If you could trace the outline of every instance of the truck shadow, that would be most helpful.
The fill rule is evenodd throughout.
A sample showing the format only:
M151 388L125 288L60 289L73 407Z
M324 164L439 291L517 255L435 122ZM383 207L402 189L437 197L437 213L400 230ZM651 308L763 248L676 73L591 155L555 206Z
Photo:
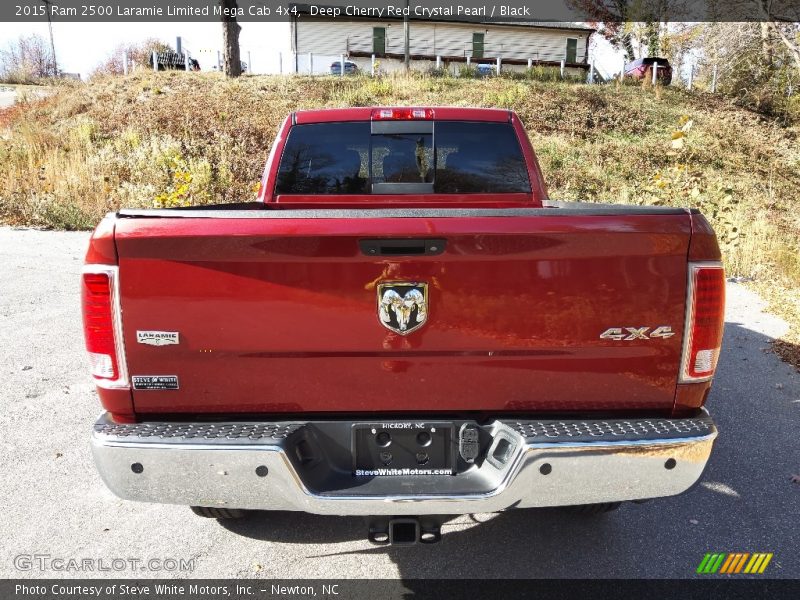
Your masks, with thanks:
M792 574L799 568L794 549L798 540L788 511L796 502L797 487L790 475L800 473L796 454L786 449L796 447L797 404L800 400L800 378L794 368L779 361L769 348L770 336L729 320L726 325L722 356L712 392L707 405L720 431L708 466L698 485L682 495L641 504L624 503L618 511L598 516L577 515L557 509L524 509L489 515L460 516L444 524L442 542L404 547L373 546L366 540L367 526L363 519L286 512L256 513L244 520L219 523L232 533L262 541L308 545L307 559L332 560L350 555L366 563L388 556L403 578L459 578L692 577L705 551L751 551L765 548L785 558L770 568ZM361 577L358 566L352 573L348 567L349 576Z
M412 546L376 546L366 541L367 523L361 518L310 515L304 513L282 512L255 513L242 520L219 522L222 526L233 533L258 540L279 543L325 545L347 542L363 542L356 549L308 555L309 559L348 555L358 555L366 558L375 555L385 555L396 565L402 578L534 577L575 576L563 562L564 569L553 569L558 557L571 549L581 554L598 546L597 540L613 538L626 528L623 506L617 514L590 516L570 514L558 509L523 509L494 514L468 515L457 517L444 524L442 542L435 544L419 544Z

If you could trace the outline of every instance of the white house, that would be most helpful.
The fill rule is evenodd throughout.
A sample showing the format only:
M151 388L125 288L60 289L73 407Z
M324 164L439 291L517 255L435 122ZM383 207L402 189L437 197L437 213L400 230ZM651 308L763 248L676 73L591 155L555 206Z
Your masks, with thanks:
M543 22L481 22L452 19L426 20L411 18L409 22L409 49L411 68L425 70L435 65L438 57L440 66L451 69L470 63L496 64L497 57L501 59L503 69L525 69L529 64L559 66L563 60L569 71L587 72L589 40L595 29L580 24ZM369 71L373 54L379 62L381 71L386 72L403 68L405 52L404 24L402 18L358 18L314 16L302 10L290 22L291 52L283 61L283 72L312 73L329 73L331 64L343 55L364 70Z

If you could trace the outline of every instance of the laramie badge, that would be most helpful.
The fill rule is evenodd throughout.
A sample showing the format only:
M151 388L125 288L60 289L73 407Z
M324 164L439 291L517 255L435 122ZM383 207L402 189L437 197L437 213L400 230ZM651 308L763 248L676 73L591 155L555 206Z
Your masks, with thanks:
M401 335L406 335L422 326L427 319L428 307L428 287L427 283L405 282L385 282L377 285L378 314L381 324L392 331Z
M155 346L175 345L179 343L179 332L155 331L137 331L137 343Z

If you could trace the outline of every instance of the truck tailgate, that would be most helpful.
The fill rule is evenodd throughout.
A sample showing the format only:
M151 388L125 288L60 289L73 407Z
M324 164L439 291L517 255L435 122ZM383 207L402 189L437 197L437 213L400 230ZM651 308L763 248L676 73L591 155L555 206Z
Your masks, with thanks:
M673 406L683 338L687 256L691 227L689 212L675 209L631 210L526 209L514 210L407 210L145 211L123 214L116 223L124 343L130 376L176 376L178 389L133 389L134 406L137 413L406 413L657 410L669 411ZM394 333L381 324L378 313L378 283L410 281L428 283L427 322L407 336ZM444 253L427 256L369 256L359 247L360 240L405 238L446 240ZM674 335L666 337L633 336L627 340L599 337L609 328L670 328ZM178 344L152 345L137 342L137 332L179 332Z

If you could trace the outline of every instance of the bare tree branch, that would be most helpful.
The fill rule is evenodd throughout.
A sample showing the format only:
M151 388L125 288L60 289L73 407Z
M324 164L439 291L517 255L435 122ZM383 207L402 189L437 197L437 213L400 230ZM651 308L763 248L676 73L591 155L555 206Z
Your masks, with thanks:
M29 36L21 36L15 41L8 44L6 48L0 51L0 78L6 81L17 83L34 82L38 80L57 76L55 65L52 54L51 45L41 35L36 34Z

